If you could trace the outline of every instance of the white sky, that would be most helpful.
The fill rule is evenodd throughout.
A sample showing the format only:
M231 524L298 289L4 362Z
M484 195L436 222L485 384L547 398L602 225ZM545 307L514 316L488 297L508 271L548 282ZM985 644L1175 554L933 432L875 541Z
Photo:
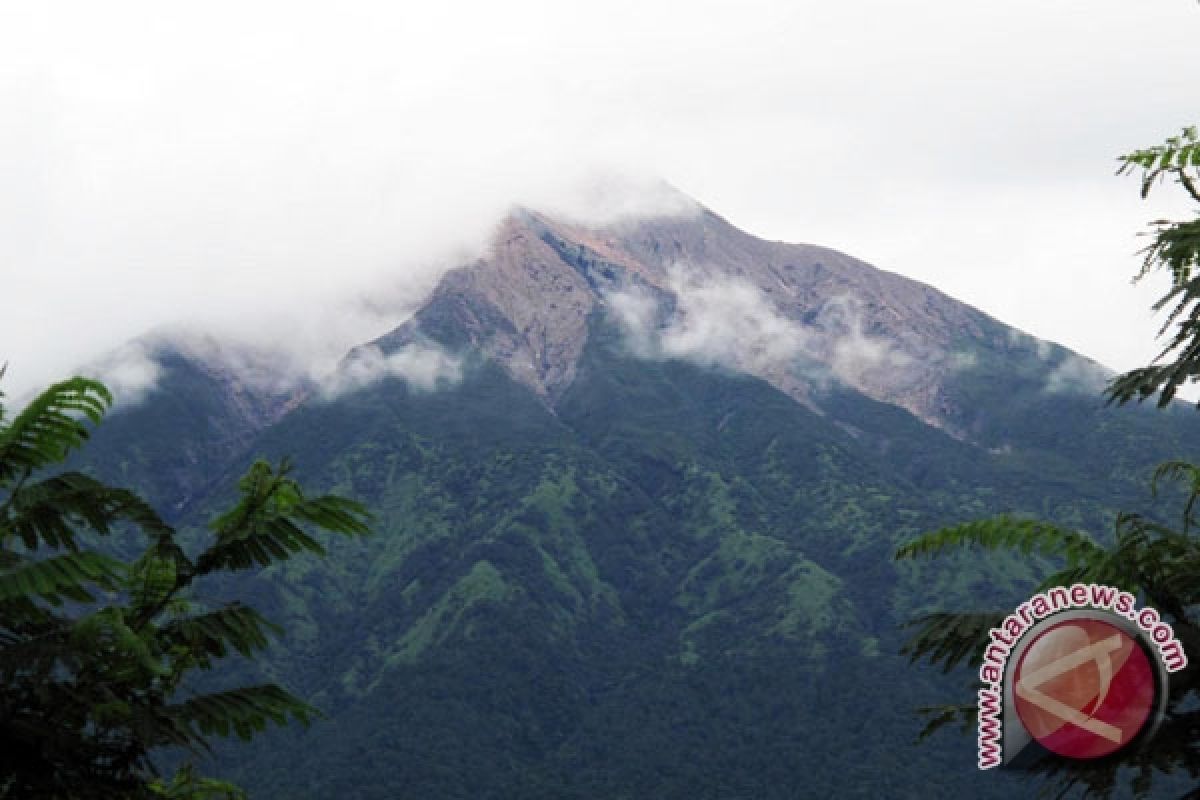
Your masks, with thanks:
M1198 5L1191 0L927 0L908 4L887 0L606 0L602 2L210 3L10 3L0 10L0 360L11 364L4 388L10 396L58 376L156 325L183 319L261 339L282 337L315 358L329 358L354 341L380 332L441 267L471 251L509 202L561 203L565 184L610 170L663 177L736 224L763 237L828 245L931 284L1035 335L1063 343L1120 370L1153 356L1155 286L1131 288L1138 232L1149 219L1190 212L1166 187L1143 203L1134 180L1113 178L1116 154L1155 142L1196 121ZM367 299L378 314L346 312L353 299Z

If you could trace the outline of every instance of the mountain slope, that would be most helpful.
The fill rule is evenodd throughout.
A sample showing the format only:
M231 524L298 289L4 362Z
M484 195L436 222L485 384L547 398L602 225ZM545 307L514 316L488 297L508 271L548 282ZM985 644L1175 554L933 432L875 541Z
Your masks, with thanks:
M138 348L155 366L156 382L147 399L130 401L118 395L118 409L94 432L88 456L95 464L94 452L104 453L97 463L107 478L133 485L171 520L181 517L192 503L225 474L230 464L247 449L262 430L278 420L306 396L307 390L273 377L268 356L245 348L223 345L210 337L156 333L137 342Z
M449 274L411 321L348 356L334 389L238 402L237 371L171 360L158 390L120 413L89 453L94 469L143 486L195 529L232 494L232 480L256 456L293 456L305 485L353 494L376 513L375 537L336 544L325 562L297 561L270 572L205 588L246 597L282 623L289 635L261 665L236 664L226 680L277 678L328 711L311 731L275 732L250 746L223 751L219 767L261 797L1025 797L1029 789L974 770L969 737L910 751L916 705L964 699L951 694L958 682L911 667L898 655L899 627L916 609L1015 604L1029 590L1040 565L1003 559L920 571L893 564L895 545L924 530L983 514L1029 512L1103 532L1117 510L1146 503L1145 478L1155 461L1200 450L1200 427L1189 413L1105 408L1091 384L1097 368L1067 351L1019 333L935 291L832 251L763 242L700 210L695 214L592 229L521 211L500 227L491 254ZM438 381L418 380L400 368L414 361L387 358L442 351L463 365ZM361 364L400 364L368 375Z
M517 211L499 228L488 256L449 274L415 318L376 343L387 353L427 335L454 349L473 345L506 367L510 375L552 402L569 386L586 339L588 315L600 306L616 310L640 354L683 358L720 365L763 378L796 399L819 408L815 396L831 384L843 385L906 409L927 422L966 436L973 421L965 399L951 389L957 377L984 362L1000 360L1008 372L1037 371L1048 389L1099 387L1106 373L1099 366L1023 334L923 284L875 268L829 248L767 242L740 231L712 212L698 208L694 214L620 223L599 230L563 223L533 212Z

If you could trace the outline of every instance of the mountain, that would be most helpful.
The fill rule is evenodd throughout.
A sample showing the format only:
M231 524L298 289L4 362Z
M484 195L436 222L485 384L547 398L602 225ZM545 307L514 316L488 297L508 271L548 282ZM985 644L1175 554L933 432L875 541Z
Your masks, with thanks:
M191 502L204 494L261 433L310 393L312 388L275 374L271 354L245 346L219 342L211 336L158 330L141 338L129 349L138 364L150 363L158 381L147 402L143 402L141 386L134 393L122 392L122 384L100 373L117 397L118 409L133 404L130 412L112 414L92 436L92 451L106 454L102 469L114 480L136 484L140 492L158 507L169 521L178 519Z
M292 456L305 486L357 496L375 513L375 535L362 542L337 542L325 561L304 560L203 588L210 596L245 596L288 633L261 664L232 663L228 681L275 678L323 708L329 717L306 731L288 730L221 751L213 768L265 798L718 798L1027 796L1030 786L974 770L973 737L947 734L916 748L916 706L969 700L967 680L910 666L899 654L903 622L919 609L1011 606L1027 595L1044 565L1006 558L917 566L892 562L896 545L927 529L997 512L1030 513L1104 533L1118 509L1143 508L1152 465L1200 450L1200 425L1187 409L1106 408L1098 392L1105 370L1076 354L1021 333L935 290L826 248L761 241L699 206L687 213L590 226L523 209L503 221L486 256L448 273L416 314L388 334L355 348L323 383L285 388L224 350L159 343L157 386L104 424L87 454L89 469L145 490L190 536L232 496L234 479L255 456Z

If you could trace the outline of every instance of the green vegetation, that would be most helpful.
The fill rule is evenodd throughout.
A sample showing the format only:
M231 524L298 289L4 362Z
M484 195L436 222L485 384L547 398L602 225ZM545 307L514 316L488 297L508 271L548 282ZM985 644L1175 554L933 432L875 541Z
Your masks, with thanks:
M1200 711L1195 710L1200 691L1200 622L1194 611L1200 603L1200 540L1196 536L1195 504L1200 497L1200 467L1183 460L1164 461L1154 472L1151 486L1157 496L1159 482L1175 479L1184 485L1182 520L1178 529L1161 523L1161 510L1152 515L1122 512L1116 516L1112 539L1108 544L1079 531L1077 516L1070 527L1009 515L941 528L903 545L895 554L898 559L943 555L969 546L989 551L1006 550L1048 558L1049 573L1038 589L1092 581L1128 590L1163 613L1192 660L1187 668L1171 677L1166 716L1151 747L1131 750L1099 763L1048 761L1035 767L1065 791L1077 787L1102 798L1124 789L1131 775L1134 796L1147 797L1156 778L1179 772L1200 779ZM1173 284L1154 309L1171 308L1161 333L1176 328L1155 364L1116 377L1107 388L1108 397L1119 404L1158 396L1158 406L1167 408L1179 387L1200 378L1200 278L1193 273L1200 264L1200 212L1194 220L1155 222L1139 278L1159 269L1169 272ZM916 632L903 648L913 661L925 661L949 671L963 665L978 668L991 630L1010 612L934 612L920 615L909 624ZM1118 175L1141 172L1143 198L1163 179L1174 179L1194 202L1200 203L1200 145L1195 127L1188 128L1162 145L1121 156ZM977 713L974 705L947 705L923 709L931 717L921 738L958 719L968 730Z
M1136 396L1141 400L1158 394L1160 407L1168 404L1180 386L1200 378L1200 276L1195 273L1200 264L1200 212L1194 219L1183 221L1160 220L1154 223L1149 235L1152 241L1144 250L1144 260L1139 279L1152 272L1165 271L1171 275L1171 287L1155 306L1155 310L1170 309L1160 335L1175 326L1168 343L1154 364L1127 373L1115 381L1110 389L1111 395L1122 403ZM1131 174L1141 170L1142 194L1144 199L1156 184L1169 179L1179 185L1191 201L1200 204L1200 142L1195 126L1184 128L1180 136L1168 138L1164 144L1121 156L1119 174ZM1169 357L1169 363L1157 363Z
M198 776L190 764L180 767L170 780L159 779L153 758L166 747L196 754L209 752L211 737L234 735L246 740L273 724L308 723L317 710L274 683L197 692L191 673L212 670L232 652L249 657L268 648L268 636L282 632L254 609L240 602L200 603L193 596L227 572L264 568L303 552L325 552L304 527L351 535L366 533L364 508L337 495L306 497L286 466L255 462L238 483L239 498L232 508L215 518L192 556L181 536L132 491L112 487L78 470L46 474L89 438L87 422L98 423L113 400L103 385L77 377L50 387L10 421L0 404L0 796L18 798L210 798L243 796L234 784ZM137 557L119 559L116 544L103 550L93 536L133 542L136 534L142 540Z
M1018 556L958 563L935 576L890 559L897 545L970 514L1039 513L1062 525L1110 526L1121 505L1144 497L1139 480L1158 460L1200 448L1200 431L1192 415L1106 407L1096 397L1039 390L1053 364L1039 361L1033 347L997 333L997 345L946 389L950 399L973 396L980 447L930 427L901 409L846 391L820 398L825 414L816 414L759 380L684 364L631 359L614 327L598 315L576 381L552 412L494 365L479 364L457 388L423 394L390 380L328 402L305 402L217 465L196 466L163 507L191 497L175 522L183 540L203 536L209 509L227 507L237 496L236 479L258 455L296 457L296 479L315 490L358 496L374 515L373 537L331 541L327 558L276 564L251 581L228 575L213 588L245 600L290 633L255 661L231 663L222 678L238 685L280 682L329 713L318 726L269 730L246 745L217 746L212 770L246 787L254 798L530 797L563 798L1023 796L1025 787L975 771L969 740L950 739L939 749L911 750L913 706L954 700L937 669L907 669L898 623L916 613L981 595L1001 606L1030 592L1044 563ZM198 376L166 369L158 392L142 406L115 412L96 431L83 467L105 477L126 462L128 481L172 458L168 444L138 437L140 421L189 396L211 408L217 394L196 398ZM145 461L122 458L129 442L139 442ZM1061 440L1045 442L1043 429L1065 429ZM1094 454L1121 450L1117 467ZM176 424L212 425L183 416Z
M1020 776L979 775L966 737L947 737L939 748L913 748L913 706L957 700L935 664L908 668L900 624L917 614L979 602L1004 608L1028 596L1041 577L1063 567L1053 556L996 551L985 560L958 553L938 572L891 558L901 544L964 519L1000 515L1045 519L1057 529L1110 530L1121 511L1146 501L1144 479L1158 462L1200 452L1200 426L1189 410L1106 406L1101 397L1051 385L1068 357L977 313L963 339L963 366L937 388L956 434L930 426L901 409L837 387L813 399L819 413L757 379L683 362L632 359L617 327L600 312L593 319L576 379L551 408L493 364L471 356L462 384L429 394L391 378L335 398L290 398L258 408L258 428L248 422L243 400L202 365L164 355L162 379L143 404L111 413L74 464L83 475L144 488L183 542L203 546L213 512L239 502L238 480L259 456L296 458L295 480L316 491L358 497L374 516L371 538L334 538L324 559L292 559L257 572L214 575L203 591L242 599L289 632L254 660L234 660L195 682L197 692L266 682L283 684L329 713L321 725L274 727L246 744L215 741L211 772L235 780L257 798L717 798L1029 796ZM448 335L467 336L450 307L442 316Z

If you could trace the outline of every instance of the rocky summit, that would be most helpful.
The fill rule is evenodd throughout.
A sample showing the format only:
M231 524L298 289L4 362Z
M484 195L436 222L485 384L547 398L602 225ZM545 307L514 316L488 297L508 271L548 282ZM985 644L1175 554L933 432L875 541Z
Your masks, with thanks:
M709 210L691 203L684 212L647 219L627 219L602 227L591 227L524 210L514 212L499 226L485 257L448 273L415 318L374 343L387 354L427 338L452 349L471 348L502 365L511 377L554 406L573 382L588 339L589 319L599 311L614 316L624 329L631 354L651 358L677 358L759 377L815 411L833 384L903 408L925 422L965 437L978 421L947 384L982 361L1008 361L1014 371L1026 370L1031 356L1046 364L1047 389L1099 390L1108 374L1099 365L1008 327L926 285L879 269L827 247L764 241L747 234Z
M327 714L308 730L280 730L218 754L209 771L244 784L256 798L569 798L1024 797L1030 787L976 771L972 737L948 730L916 749L919 706L972 702L969 677L914 668L900 652L906 620L930 608L1007 608L1027 595L1041 574L1038 563L1013 559L896 564L895 547L924 531L994 513L1033 514L1104 535L1118 510L1144 508L1151 466L1200 448L1200 426L1191 410L1106 406L1099 392L1108 372L1079 355L1022 333L931 288L823 247L762 241L691 202L684 211L589 224L527 209L503 219L483 257L448 272L417 311L388 334L354 348L330 376L286 389L265 378L267 363L161 340L147 351L159 364L155 384L101 425L85 454L89 470L144 492L191 538L232 498L236 478L255 457L292 457L303 485L357 497L374 513L372 537L331 545L328 559L291 561L266 573L195 587L200 601L237 597L259 608L287 632L260 663L231 662L223 680L278 680Z

